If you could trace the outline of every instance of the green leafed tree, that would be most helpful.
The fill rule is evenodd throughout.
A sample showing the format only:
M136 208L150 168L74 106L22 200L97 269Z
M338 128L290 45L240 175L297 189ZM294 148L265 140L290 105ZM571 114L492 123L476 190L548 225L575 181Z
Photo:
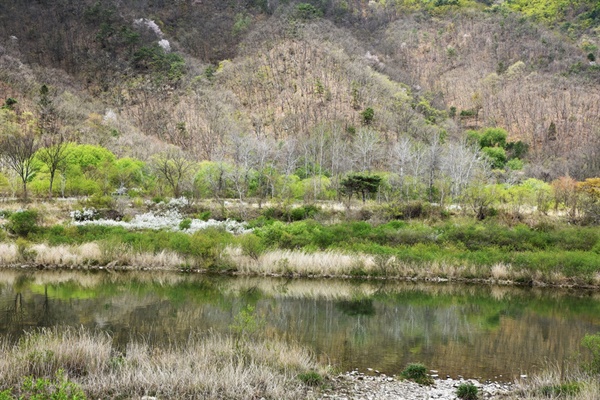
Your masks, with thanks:
M363 202L366 202L367 197L377 192L381 183L382 179L380 176L367 174L355 173L345 177L340 183L343 193L347 195L349 200L350 200L353 194L360 194Z

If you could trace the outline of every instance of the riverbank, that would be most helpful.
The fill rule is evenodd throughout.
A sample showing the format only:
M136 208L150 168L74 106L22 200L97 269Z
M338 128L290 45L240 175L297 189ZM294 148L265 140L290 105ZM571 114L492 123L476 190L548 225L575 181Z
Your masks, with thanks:
M10 400L34 394L46 398L65 398L83 400L89 398L165 399L170 398L209 399L328 399L412 400L425 399L455 400L460 386L471 386L478 394L478 399L538 399L553 398L565 395L574 400L594 400L600 387L595 377L579 375L576 379L555 371L532 377L523 376L514 383L480 382L472 379L439 378L435 371L431 371L432 385L423 385L383 374L373 370L363 372L355 371L337 374L328 366L317 363L308 351L300 347L272 339L266 340L253 337L242 325L236 335L219 335L212 333L192 335L186 344L180 346L154 347L142 340L131 340L124 349L114 348L110 334L70 328L43 329L29 332L15 344L4 338L0 344L3 356L0 360L0 398Z
M516 268L509 264L498 263L490 266L472 265L458 265L437 261L425 263L410 263L391 257L336 251L269 250L255 256L247 254L241 246L227 246L217 254L221 264L219 268L203 267L191 264L189 259L174 251L162 250L157 253L132 251L128 246L112 243L90 242L79 245L66 245L50 246L46 244L0 243L0 267L12 269L42 269L140 271L165 271L191 273L214 273L231 275L323 279L352 279L471 283L488 285L575 288L590 290L600 290L600 272L584 277L572 276L568 277L557 271L547 275L542 271L532 271Z
M38 268L141 269L291 277L384 279L465 282L508 285L570 287L600 289L600 231L595 227L575 226L541 216L522 221L500 218L477 221L464 216L421 211L422 217L411 219L390 219L389 213L369 205L352 212L312 206L295 207L286 214L274 208L259 211L252 209L254 218L241 222L230 220L205 220L212 212L181 198L165 203L150 203L130 209L120 220L100 218L98 211L69 211L68 218L64 215L73 205L60 209L45 208L44 218L34 209L4 212L6 233L0 232L0 266L30 266Z

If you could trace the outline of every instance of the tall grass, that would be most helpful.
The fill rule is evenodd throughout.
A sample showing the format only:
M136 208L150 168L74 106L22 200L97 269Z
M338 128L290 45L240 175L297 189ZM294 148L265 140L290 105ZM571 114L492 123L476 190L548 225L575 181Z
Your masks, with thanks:
M0 345L3 356L0 360L0 391L10 388L17 389L26 376L53 378L59 369L64 369L69 380L79 385L90 398L138 398L144 396L156 396L160 398L244 399L255 398L303 399L309 397L308 387L298 379L298 375L313 371L326 372L313 361L310 354L302 348L275 340L236 341L233 337L217 335L213 333L192 335L184 345L157 348L144 341L130 341L122 353L113 348L111 337L105 333L94 333L84 329L52 328L29 333L15 345L4 339Z
M514 391L506 398L511 400L522 399L537 400L553 398L569 399L574 400L596 400L600 391L600 382L597 375L596 376L586 373L576 366L551 365L542 372L526 378L518 380Z

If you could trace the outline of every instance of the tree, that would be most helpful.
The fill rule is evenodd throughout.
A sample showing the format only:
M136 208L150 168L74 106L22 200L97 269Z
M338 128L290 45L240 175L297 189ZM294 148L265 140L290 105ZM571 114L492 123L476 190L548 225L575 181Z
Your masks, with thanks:
M171 189L175 198L180 197L182 183L191 176L195 165L193 162L186 158L181 150L172 148L161 154L154 157L153 162L154 171L157 173L158 177L166 183Z
M348 200L350 200L353 193L361 194L363 203L365 203L367 195L377 192L382 179L379 175L372 175L357 173L349 175L340 182L341 186L344 193L348 195Z
M360 128L353 142L352 147L353 154L357 169L362 172L369 172L379 158L382 151L381 141L379 135L375 130L368 128Z
M374 117L374 113L375 115L373 108L369 107L360 113L362 118L362 121L364 125L371 125L371 122L372 124Z
M9 110L4 110L0 116L0 122L2 123L0 139L0 154L9 168L15 171L22 184L23 192L23 199L27 201L27 184L33 177L37 170L37 166L34 162L34 157L39 145L34 129L34 123L33 116L29 113L25 113L19 116Z
M570 218L574 219L576 215L578 202L577 183L573 178L567 176L563 176L551 182L555 205L555 210L556 212L561 204L565 207Z
M589 178L582 182L577 182L577 189L581 196L581 203L580 208L583 213L584 218L586 222L596 224L600 223L600 178Z
M63 132L59 129L57 112L53 105L47 85L43 85L40 89L40 98L38 105L40 116L38 122L38 128L41 135L41 146L37 153L37 157L48 169L50 177L48 194L51 199L53 193L53 185L56 173L59 169L64 169L68 155L68 142Z

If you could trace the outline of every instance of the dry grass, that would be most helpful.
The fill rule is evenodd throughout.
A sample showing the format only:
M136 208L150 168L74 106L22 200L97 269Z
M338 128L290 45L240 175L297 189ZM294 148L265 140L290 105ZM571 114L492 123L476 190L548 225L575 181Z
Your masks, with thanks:
M516 389L506 398L513 400L521 399L538 400L553 398L560 398L574 400L598 400L600 391L600 382L597 376L591 376L580 369L569 364L562 365L553 365L548 367L544 372L516 381ZM574 384L580 388L578 393L556 393L560 386Z
M233 337L214 334L192 335L184 345L165 348L156 348L144 342L130 342L123 353L116 352L112 347L112 337L103 333L92 333L83 329L55 328L27 334L17 345L11 345L5 340L0 346L4 356L0 361L0 390L12 387L19 387L24 376L53 377L58 369L64 369L69 379L79 385L90 398L139 398L147 395L161 398L244 399L256 398L301 399L309 397L308 388L298 380L297 375L312 370L326 372L312 360L311 355L304 349L278 341L261 341L237 340Z
M589 286L600 287L600 274L587 278L568 277L559 271L545 272L538 270L517 269L508 264L500 263L489 266L469 264L458 264L444 261L416 262L406 262L391 256L360 254L337 251L308 252L301 250L269 250L257 256L246 255L240 247L229 246L218 256L239 274L256 276L315 277L363 277L361 278L437 281L467 281L506 285L521 283L526 283L536 286L562 286L566 287ZM0 243L0 266L12 266L26 264L48 267L75 268L103 267L128 270L143 269L178 271L185 267L198 266L198 261L167 250L156 253L146 253L137 251L127 245L106 240L71 246L66 245L50 246L43 244L34 244L26 246L25 255L22 248L14 244Z
M226 253L238 267L239 272L246 274L263 275L286 275L309 276L341 276L348 275L353 267L371 264L371 257L364 255L351 255L333 251L320 252L310 253L302 251L280 250L274 250L266 252L255 259L243 255L240 249L236 248L229 248Z
M52 246L45 244L32 244L27 249L30 255L25 262L16 244L0 243L0 265L8 266L29 263L42 266L76 268L93 265L102 266L126 266L135 268L172 270L176 270L187 261L176 253L164 250L158 253L140 253L123 246L111 247L107 244L93 242L75 246L64 245Z
M16 261L18 256L17 247L15 244L5 243L0 243L0 263L3 265L7 265L14 264Z

